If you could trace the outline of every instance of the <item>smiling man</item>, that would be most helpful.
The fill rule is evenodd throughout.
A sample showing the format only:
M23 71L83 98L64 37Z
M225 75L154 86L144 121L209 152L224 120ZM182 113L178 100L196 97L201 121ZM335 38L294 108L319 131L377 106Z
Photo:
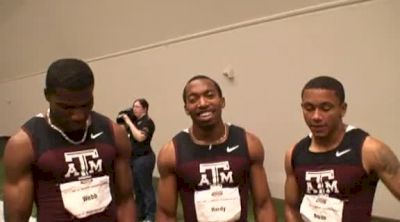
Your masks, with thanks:
M208 221L247 221L248 192L251 190L256 221L262 222L267 221L276 221L276 214L272 201L263 164L264 160L264 150L259 138L240 127L222 122L222 110L226 104L220 87L217 82L206 76L199 75L191 78L184 87L183 93L184 109L193 121L191 127L180 132L167 144L161 150L158 157L158 166L160 177L158 188L158 204L156 220L161 222L176 221L177 197L179 192L182 203L185 222Z
M287 151L285 158L286 181L285 186L285 213L286 221L352 221L370 221L373 201L377 184L380 178L397 199L400 199L400 166L399 161L387 145L372 137L366 132L353 126L345 124L343 120L347 107L343 85L337 80L328 76L321 76L312 79L305 85L302 91L302 107L304 119L311 133Z

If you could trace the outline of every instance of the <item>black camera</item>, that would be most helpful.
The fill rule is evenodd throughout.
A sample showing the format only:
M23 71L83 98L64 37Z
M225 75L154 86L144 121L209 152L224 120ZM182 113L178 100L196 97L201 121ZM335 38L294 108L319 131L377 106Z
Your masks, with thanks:
M134 122L136 118L133 112L132 108L127 108L129 109L125 109L119 112L117 116L116 121L119 124L125 124L125 122L121 115L124 114L125 114L129 117L132 122Z

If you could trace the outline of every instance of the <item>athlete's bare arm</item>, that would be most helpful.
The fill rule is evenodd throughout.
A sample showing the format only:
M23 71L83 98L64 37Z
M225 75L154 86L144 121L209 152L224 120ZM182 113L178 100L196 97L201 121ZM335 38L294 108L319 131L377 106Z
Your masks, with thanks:
M277 221L277 217L274 205L271 196L267 180L267 176L263 165L264 159L264 151L263 146L260 140L254 135L248 132L247 131L246 136L248 145L250 158L251 163L250 168L251 188L253 200L253 204L255 220L259 222L270 221Z
M117 214L118 222L127 222L136 221L136 208L133 197L133 181L132 177L130 164L131 152L130 142L125 131L123 127L113 123L114 134L115 136L117 148L117 153L116 158L114 162L115 178L116 201L117 207Z
M400 200L400 164L398 159L393 152L387 145L376 139L369 136L364 142L363 147L363 163L368 172L375 171L386 186L397 199Z
M158 186L158 196L156 216L156 221L161 222L167 222L171 221L175 222L177 218L176 219L177 209L177 186L175 170L176 169L175 150L174 146L172 141L163 147L160 151L158 156L157 165L160 176Z
M19 132L10 138L5 148L3 159L4 163L5 176L4 187L5 217L5 221L12 222L27 222L31 214L33 202L33 181L31 169L31 165L34 157L31 142L29 137L22 129Z
M291 162L292 152L294 147L293 147L287 151L285 156L285 160L284 160L286 176L285 185L285 221L290 222L295 222L302 221L298 208L299 196L298 186L297 181L294 174Z

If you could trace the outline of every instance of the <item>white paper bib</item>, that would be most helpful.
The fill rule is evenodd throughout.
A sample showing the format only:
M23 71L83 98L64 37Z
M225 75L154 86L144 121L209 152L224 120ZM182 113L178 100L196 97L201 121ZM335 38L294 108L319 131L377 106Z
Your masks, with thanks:
M303 198L300 209L300 213L304 221L309 222L338 222L342 221L343 208L344 206L343 201L339 199L330 197L325 195L305 195Z
M230 188L222 188L222 186L211 186L210 190L199 191L195 191L195 204L197 220L200 222L222 222L235 221L240 219L241 211L241 205L239 192L238 187Z
M60 185L61 195L62 193L62 198L65 209L69 211L73 215L78 218L84 218L91 215L104 211L110 203L112 199L110 191L109 180L109 176L102 176L89 179L86 181L76 181L65 183Z

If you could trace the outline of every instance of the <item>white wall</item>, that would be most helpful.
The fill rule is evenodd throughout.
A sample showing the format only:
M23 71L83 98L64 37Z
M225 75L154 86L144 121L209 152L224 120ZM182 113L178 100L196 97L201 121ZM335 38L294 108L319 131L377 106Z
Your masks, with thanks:
M341 80L347 91L348 112L345 119L349 123L363 128L387 143L400 158L398 130L400 126L400 95L398 87L400 80L398 57L400 59L400 1L392 0L377 0L348 6L335 8L279 19L218 33L212 34L125 54L96 60L90 63L96 74L95 101L95 109L113 118L119 110L128 106L135 97L146 97L150 103L150 114L155 121L157 128L153 144L157 152L176 132L190 124L190 119L184 113L181 95L184 84L192 76L199 73L209 75L220 83L227 101L227 106L223 113L225 120L245 127L259 136L266 147L266 167L273 196L282 199L284 176L283 159L285 150L308 132L303 122L300 107L300 91L305 82L316 75L331 75ZM38 76L1 84L0 93L1 110L0 134L9 135L32 114L46 109L42 92L44 75ZM380 216L400 219L399 203L380 183L375 200L373 214ZM224 68L229 66L233 67L236 78L231 82L221 74Z

